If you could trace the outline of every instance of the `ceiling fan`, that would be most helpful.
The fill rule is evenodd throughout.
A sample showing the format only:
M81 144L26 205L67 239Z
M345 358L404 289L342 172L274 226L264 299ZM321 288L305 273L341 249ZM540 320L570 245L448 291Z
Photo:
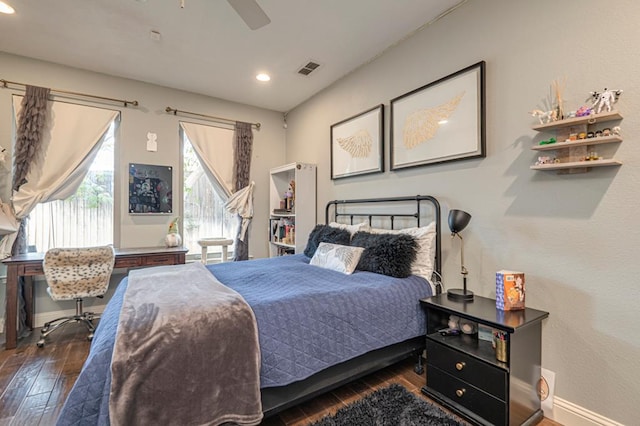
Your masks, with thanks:
M256 30L270 23L270 19L259 5L256 0L226 0L236 12L243 20L251 30Z

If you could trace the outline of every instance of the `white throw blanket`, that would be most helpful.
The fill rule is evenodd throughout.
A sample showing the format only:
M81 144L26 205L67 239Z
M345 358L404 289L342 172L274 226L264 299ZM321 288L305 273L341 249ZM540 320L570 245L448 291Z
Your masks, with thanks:
M260 357L257 328L253 311L238 293L222 284L200 262L186 265L166 266L131 271L119 321L111 368L112 375L109 408L110 422L114 425L218 425L225 422L247 425L258 424L262 418L260 391Z

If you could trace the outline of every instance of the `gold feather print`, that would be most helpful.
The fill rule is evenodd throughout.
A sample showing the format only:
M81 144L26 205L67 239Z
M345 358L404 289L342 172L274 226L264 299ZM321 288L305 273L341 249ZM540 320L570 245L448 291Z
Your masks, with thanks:
M361 129L352 135L344 138L338 138L336 139L339 146L346 151L353 157L358 158L365 158L370 156L372 144L372 138L367 130Z
M406 117L403 132L403 139L404 145L407 149L411 149L422 143L426 142L434 137L440 125L440 121L448 119L458 106L465 93L466 92L462 92L451 100L445 103L435 107L416 111Z

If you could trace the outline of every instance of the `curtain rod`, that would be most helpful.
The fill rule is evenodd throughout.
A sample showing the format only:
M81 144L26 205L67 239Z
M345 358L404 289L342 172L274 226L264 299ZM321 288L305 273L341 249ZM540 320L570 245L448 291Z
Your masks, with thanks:
M176 116L178 113L195 116L204 118L213 121L224 123L231 123L235 124L237 120L233 120L225 118L218 117L202 114L191 112L176 109L168 106L165 110L167 113L171 113ZM250 124L259 130L261 127L261 123L252 123Z
M132 101L119 99L104 97L100 96L68 91L56 89L49 89L54 92L61 94L74 96L78 96L103 100L121 103L126 107L130 105L137 106L140 104L136 99ZM14 85L23 86L22 91L26 89L27 84L0 79L0 83L2 83L2 88L9 88L8 84ZM55 95L54 93L51 95Z

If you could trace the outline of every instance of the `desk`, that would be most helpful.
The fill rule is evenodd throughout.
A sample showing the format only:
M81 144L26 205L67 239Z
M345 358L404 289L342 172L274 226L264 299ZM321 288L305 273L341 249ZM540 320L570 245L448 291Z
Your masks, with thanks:
M6 292L6 321L5 328L6 338L5 349L14 349L17 345L17 317L18 295L18 277L23 276L25 280L24 295L26 307L26 325L33 330L34 323L34 313L35 307L33 293L33 276L44 274L42 265L45 253L29 253L8 258L2 261L7 267ZM188 249L181 247L170 248L158 247L148 248L129 248L115 249L115 263L114 268L129 268L150 266L184 264Z

